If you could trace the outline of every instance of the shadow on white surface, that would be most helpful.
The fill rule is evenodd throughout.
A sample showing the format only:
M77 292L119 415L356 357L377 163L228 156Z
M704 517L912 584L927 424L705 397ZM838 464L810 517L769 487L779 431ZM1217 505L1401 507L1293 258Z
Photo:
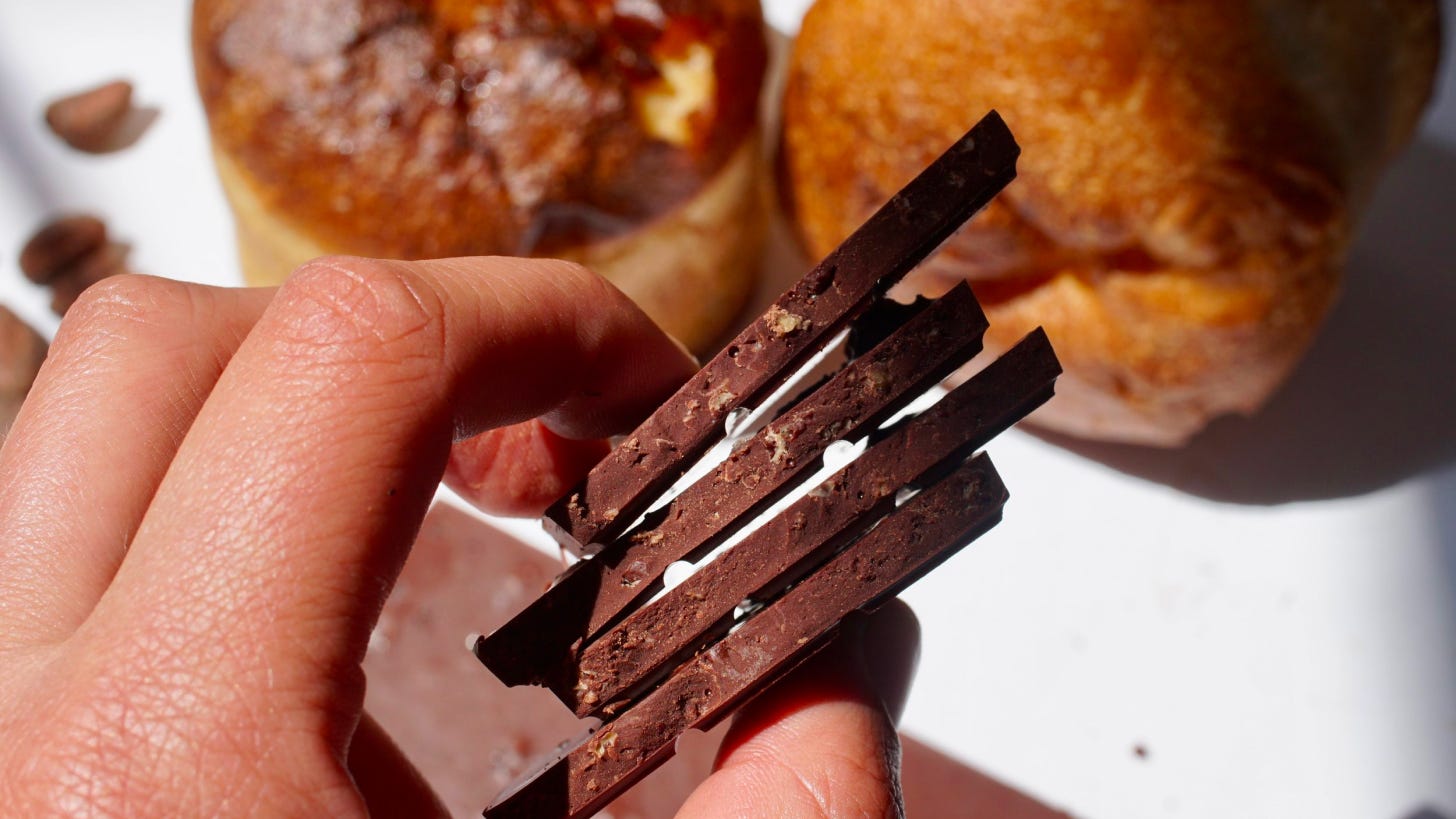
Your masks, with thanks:
M1372 206L1350 257L1343 295L1322 333L1290 381L1258 416L1217 420L1186 449L1170 451L1082 442L1048 434L1048 440L1126 473L1215 500L1251 505L1346 497L1368 493L1456 461L1456 379L1451 358L1456 345L1456 229L1451 222L1456 196L1456 151L1430 139L1415 144L1391 170Z
M25 200L35 213L47 213L56 209L61 199L59 190L43 171L44 163L31 151L33 136L28 132L36 127L39 116L38 112L26 110L22 102L23 96L16 91L13 71L8 70L0 54L0 179L19 188L17 199Z
M1423 807L1400 818L1403 819L1453 819L1453 817L1436 809L1429 807Z
M1428 496L1427 504L1434 518L1434 529L1440 554L1451 594L1449 598L1453 603L1450 615L1456 622L1456 465L1451 465L1436 476L1427 488ZM1456 691L1451 695L1456 699Z

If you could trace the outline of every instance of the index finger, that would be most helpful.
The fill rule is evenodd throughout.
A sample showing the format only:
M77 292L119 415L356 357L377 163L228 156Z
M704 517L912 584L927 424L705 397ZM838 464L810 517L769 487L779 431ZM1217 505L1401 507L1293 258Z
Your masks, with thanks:
M635 419L692 371L692 361L622 294L583 268L558 262L492 259L413 263L328 258L305 266L288 281L237 353L204 406L153 500L126 560L88 625L105 633L166 634L169 657L182 664L205 656L213 673L234 689L251 685L296 693L311 702L337 699L336 686L355 679L370 629L443 472L451 441L478 431L542 415L572 434L602 434Z

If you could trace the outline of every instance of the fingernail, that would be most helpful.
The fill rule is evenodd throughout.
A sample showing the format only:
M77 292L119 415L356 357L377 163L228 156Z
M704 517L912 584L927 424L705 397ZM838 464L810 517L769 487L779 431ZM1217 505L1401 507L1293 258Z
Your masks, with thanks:
M855 620L853 636L859 650L859 657L864 676L872 691L880 698L893 721L897 724L903 714L918 664L920 641L920 630L917 618L908 606L899 600L893 600L871 615L858 615Z

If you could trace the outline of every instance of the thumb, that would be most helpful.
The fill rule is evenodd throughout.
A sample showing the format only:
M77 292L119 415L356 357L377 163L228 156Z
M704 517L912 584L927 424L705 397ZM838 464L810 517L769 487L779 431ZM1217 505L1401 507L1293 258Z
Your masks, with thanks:
M776 816L788 819L817 819L842 816L897 817L904 814L899 784L900 749L894 723L902 711L918 657L919 627L908 606L894 600L872 616L856 615L846 619L840 636L826 649L748 705L735 720L724 741L715 771L691 796L679 814L680 819L711 819L715 817Z

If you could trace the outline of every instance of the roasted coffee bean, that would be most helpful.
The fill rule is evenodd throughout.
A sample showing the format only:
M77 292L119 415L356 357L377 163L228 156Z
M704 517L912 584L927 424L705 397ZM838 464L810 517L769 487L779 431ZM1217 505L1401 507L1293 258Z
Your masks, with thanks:
M133 86L127 81L115 81L58 99L48 106L45 113L45 121L53 132L72 148L89 153L105 153L127 147L136 141L146 127L155 117L155 111L141 111L132 105Z
M40 285L48 284L82 259L107 243L107 230L105 224L94 216L81 214L61 217L42 226L26 243L20 253L19 266L29 280Z

